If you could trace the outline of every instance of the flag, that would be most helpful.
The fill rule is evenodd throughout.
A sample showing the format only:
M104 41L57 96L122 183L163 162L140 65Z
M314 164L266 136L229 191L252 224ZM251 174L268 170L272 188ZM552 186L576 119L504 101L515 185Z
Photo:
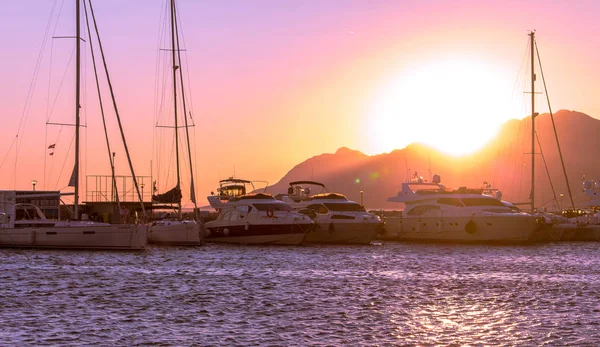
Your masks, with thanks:
M48 154L51 156L53 156L54 152L52 152Z
M68 186L70 186L74 187L77 185L78 177L77 171L76 167L73 168L72 174L69 180Z
M48 146L48 149L52 149L56 147L54 146L57 144L50 144L52 145Z

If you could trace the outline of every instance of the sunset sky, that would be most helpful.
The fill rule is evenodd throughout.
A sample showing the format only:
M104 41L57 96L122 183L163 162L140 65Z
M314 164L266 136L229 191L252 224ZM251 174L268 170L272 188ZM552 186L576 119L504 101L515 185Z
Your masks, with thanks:
M388 152L416 141L428 143L451 154L469 153L485 144L505 120L527 116L529 105L525 83L528 31L535 29L553 110L570 109L600 117L599 83L600 40L599 1L354 1L350 0L248 1L207 1L179 0L178 7L184 49L184 73L189 73L188 90L193 106L197 191L199 202L227 176L276 182L299 161L346 146L370 154ZM68 153L74 129L45 126L45 122L73 122L73 64L67 65L75 42L67 38L47 41L29 107L25 104L51 11L56 11L48 36L74 36L74 1L40 0L0 1L0 46L0 99L3 135L0 139L0 177L2 189L30 188L32 179L38 180L38 188L61 189L67 186L73 157ZM158 38L165 8L164 0L102 0L93 3L124 128L138 175L150 175L151 159L157 171L155 135L157 66L160 48L170 48ZM85 53L86 91L81 105L86 118L83 175L110 174L94 89L91 56ZM118 174L129 174L114 121L111 127ZM538 97L539 113L548 111L543 94ZM49 156L48 144L57 143L54 156ZM159 182L162 191L170 183Z

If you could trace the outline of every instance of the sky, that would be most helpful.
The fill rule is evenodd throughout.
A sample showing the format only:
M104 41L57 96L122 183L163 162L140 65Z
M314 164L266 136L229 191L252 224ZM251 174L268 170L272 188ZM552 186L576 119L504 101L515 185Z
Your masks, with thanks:
M399 149L413 142L425 142L454 155L466 154L484 145L504 121L529 115L527 48L529 31L534 29L553 111L569 108L600 118L599 87L600 25L595 15L600 12L598 1L473 1L307 0L207 1L179 0L178 5L184 77L189 106L195 126L190 128L197 194L200 202L218 186L218 180L231 176L275 183L295 165L315 155L334 152L344 146L373 155ZM3 135L0 139L0 177L3 189L28 189L36 179L38 189L66 189L73 162L73 127L50 125L46 122L72 123L74 119L74 39L48 39L42 51L43 37L74 36L74 1L48 0L0 1L0 46L0 99ZM115 95L136 174L153 177L162 193L175 183L169 128L155 128L156 124L170 125L172 96L166 66L169 45L165 35L165 0L102 0L93 3ZM111 174L97 102L90 53L83 54L82 133L82 176ZM115 120L108 122L117 175L130 175ZM545 95L537 95L538 112L548 112ZM184 163L182 186L186 195L189 179ZM543 88L539 73L535 89ZM110 106L109 93L102 96ZM89 50L87 37L82 49ZM46 147L56 143L53 153Z

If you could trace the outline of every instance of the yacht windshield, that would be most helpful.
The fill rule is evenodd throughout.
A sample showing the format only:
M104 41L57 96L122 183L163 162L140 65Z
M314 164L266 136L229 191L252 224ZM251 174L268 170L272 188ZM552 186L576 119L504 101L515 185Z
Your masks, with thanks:
M294 209L290 206L284 203L254 203L253 205L257 210L262 211L269 211L267 210L276 211L294 211Z
M364 207L357 203L324 203L324 204L330 211L341 212L360 212L365 211Z

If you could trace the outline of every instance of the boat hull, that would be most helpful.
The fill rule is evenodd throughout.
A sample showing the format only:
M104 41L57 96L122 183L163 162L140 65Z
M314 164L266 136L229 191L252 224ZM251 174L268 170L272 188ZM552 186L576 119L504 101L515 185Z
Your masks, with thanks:
M286 245L298 245L303 242L307 234L313 225L311 224L261 224L247 225L244 224L240 225L216 226L206 225L207 233L205 238L206 242L246 244L263 244Z
M376 237L380 223L318 223L314 229L307 234L305 241L305 243L324 244L370 244Z
M148 234L148 243L158 245L190 246L197 246L204 243L204 236L200 224L192 222L171 221L173 222L168 222L154 223L149 227Z
M0 229L0 247L35 248L74 249L94 249L117 250L141 250L145 249L147 242L147 225L138 224L136 225L95 225L68 227L43 227L5 228Z
M386 232L390 235L397 235L397 240L404 241L456 242L461 243L524 243L531 242L534 235L541 227L536 222L536 217L528 215L512 216L508 217L504 215L475 215L477 216L435 217L409 217L391 218L386 220Z

